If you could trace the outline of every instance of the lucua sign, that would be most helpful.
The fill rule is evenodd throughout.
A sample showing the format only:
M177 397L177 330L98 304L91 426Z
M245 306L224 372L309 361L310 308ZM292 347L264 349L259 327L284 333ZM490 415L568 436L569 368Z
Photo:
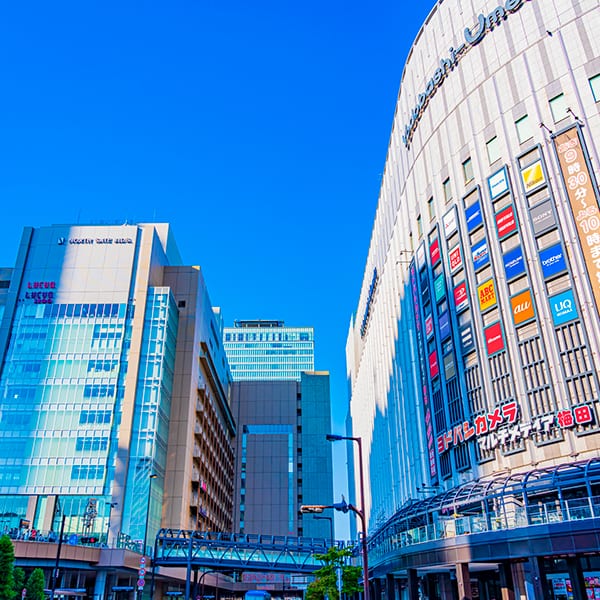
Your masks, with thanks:
M476 26L466 27L464 31L464 41L457 48L451 47L449 51L449 57L440 59L439 66L434 72L422 93L418 94L418 101L411 113L410 120L405 126L402 138L404 145L408 148L421 117L430 99L444 82L450 71L452 71L468 48L479 44L484 38L486 34L507 19L509 15L519 10L527 0L506 0L503 4L499 5L489 15L478 14Z

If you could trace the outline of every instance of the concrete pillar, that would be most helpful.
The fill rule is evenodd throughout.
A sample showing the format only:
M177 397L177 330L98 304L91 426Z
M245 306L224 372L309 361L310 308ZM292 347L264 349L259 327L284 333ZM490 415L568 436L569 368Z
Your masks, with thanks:
M587 599L585 584L585 581L579 558L577 557L568 557L566 560L574 598L580 598Z
M103 600L105 597L107 575L107 571L96 571L96 577L93 596L95 600Z
M396 582L393 574L386 574L386 600L397 600L396 587Z
M468 563L456 563L456 574L458 589L458 600L472 600L471 584L470 580L469 567Z
M439 581L440 591L441 600L454 600L454 596L451 579L449 573L440 573L438 577L439 577Z
M511 568L510 562L501 562L499 565L499 574L500 584L502 596L502 600L515 600L515 592Z
M375 578L372 582L373 596L373 600L380 600L382 597L382 589L381 580L377 578Z
M545 575L541 566L541 559L532 556L528 561L520 563L514 564L512 568L513 574L513 579L518 594L517 596L519 600L544 600L548 597L550 597Z
M419 600L419 594L418 577L416 569L407 569L407 580L408 596L408 600Z

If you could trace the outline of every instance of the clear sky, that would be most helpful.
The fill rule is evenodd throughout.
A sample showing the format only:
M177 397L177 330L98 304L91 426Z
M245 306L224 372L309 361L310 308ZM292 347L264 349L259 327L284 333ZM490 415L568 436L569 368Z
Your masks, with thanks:
M171 222L184 263L202 266L213 304L222 308L226 326L236 319L281 319L291 326L315 326L317 370L330 370L335 433L343 433L347 396L345 345L350 316L356 309L402 70L408 51L434 1L377 0L227 1L205 0L32 0L3 3L0 13L0 194L3 220L0 266L13 266L22 227L62 223ZM340 447L336 452L336 498L346 491Z

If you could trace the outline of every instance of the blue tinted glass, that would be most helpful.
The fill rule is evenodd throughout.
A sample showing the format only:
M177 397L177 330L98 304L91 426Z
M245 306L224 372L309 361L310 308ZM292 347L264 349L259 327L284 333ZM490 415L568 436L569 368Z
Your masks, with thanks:
M80 304L75 304L74 309L74 316L77 317L81 316L81 311L82 305Z
M96 315L96 304L90 304L89 309L89 317L95 317Z

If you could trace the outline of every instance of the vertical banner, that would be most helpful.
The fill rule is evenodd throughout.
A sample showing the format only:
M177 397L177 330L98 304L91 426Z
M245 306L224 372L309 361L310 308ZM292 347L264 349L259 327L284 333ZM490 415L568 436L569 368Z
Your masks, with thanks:
M587 153L579 126L573 127L553 137L554 148L559 161L562 178L576 226L582 252L584 256L590 282L598 310L600 309L600 213L597 194L589 165Z

